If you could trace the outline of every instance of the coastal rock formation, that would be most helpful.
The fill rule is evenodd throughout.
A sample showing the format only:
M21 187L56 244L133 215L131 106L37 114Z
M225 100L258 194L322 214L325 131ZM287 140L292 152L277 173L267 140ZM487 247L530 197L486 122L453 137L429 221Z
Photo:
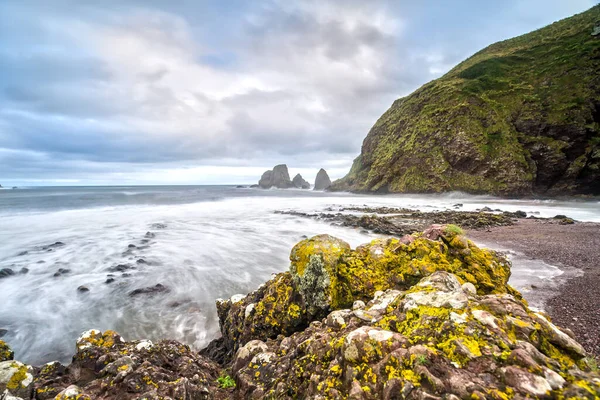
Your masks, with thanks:
M401 238L378 239L353 249L346 242L326 234L300 241L291 251L289 272L281 273L255 291L216 302L223 336L201 352L219 360L219 364L176 341L126 341L115 332L92 330L84 333L77 341L72 364L66 367L55 361L40 368L32 368L12 360L8 349L8 361L0 362L0 389L7 388L4 396L18 396L23 399L229 399L298 399L489 399L592 399L600 397L600 372L569 331L563 332L542 312L529 308L518 292L508 285L510 262L495 251L478 248L454 225L435 225L422 232ZM0 352L7 347L0 341Z
M293 179L292 181L295 187L297 188L306 189L310 189L310 184L305 180L303 178L300 174L297 174Z
M264 173L258 183L261 188L266 189L273 187L285 189L294 187L293 183L290 179L288 170L286 164L282 164L274 166L273 170L269 170Z
M444 76L423 86L409 96L396 100L374 125L362 144L361 154L356 158L348 175L334 184L332 189L365 192L439 192L457 190L475 193L489 193L501 195L539 195L600 194L600 36L595 35L600 14L600 4L588 11L560 21L534 32L491 45L459 64Z
M314 188L314 190L323 190L328 189L331 185L331 181L326 171L322 168L318 171L318 172L316 176Z

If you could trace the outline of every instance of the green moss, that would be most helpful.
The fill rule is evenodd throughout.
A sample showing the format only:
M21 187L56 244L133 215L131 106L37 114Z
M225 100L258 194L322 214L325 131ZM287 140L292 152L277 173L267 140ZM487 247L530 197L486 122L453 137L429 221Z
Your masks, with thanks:
M396 101L377 121L363 143L360 156L356 158L349 174L341 180L334 182L333 189L378 192L436 192L459 190L475 193L514 194L519 195L550 190L588 193L592 189L586 185L591 176L600 177L591 160L592 149L577 144L580 137L599 138L600 130L595 108L600 96L600 75L597 60L600 53L600 39L589 34L600 18L600 5L583 13L522 36L491 45L459 64L444 76L426 84L410 95ZM539 178L541 169L555 170L560 182L542 182ZM540 143L545 147L536 156ZM568 167L564 172L563 161L567 163ZM557 135L568 140L556 140Z

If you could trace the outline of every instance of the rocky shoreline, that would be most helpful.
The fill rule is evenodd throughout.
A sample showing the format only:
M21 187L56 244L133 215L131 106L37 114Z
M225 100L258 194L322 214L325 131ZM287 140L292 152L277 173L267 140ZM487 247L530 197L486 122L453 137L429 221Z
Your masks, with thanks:
M569 329L559 330L545 314L529 308L518 292L507 284L510 274L510 262L499 253L476 247L455 225L435 225L421 232L396 238L379 239L353 249L345 242L324 234L299 242L291 251L289 272L281 273L251 293L216 301L222 336L200 354L175 341L126 341L115 332L94 330L84 333L77 341L72 362L68 367L56 362L33 368L15 361L8 345L0 341L0 395L1 400L34 399L206 399L247 398L452 399L597 398L600 394L600 374L595 363Z
M471 230L467 234L475 240L481 240L512 248L534 259L539 259L562 269L567 273L565 278L559 278L561 284L558 290L546 303L548 314L561 326L571 329L587 350L600 360L600 289L600 224L578 222L574 224L560 225L551 220L535 219L517 220L516 225L503 227L494 227L488 230ZM575 276L570 272L574 268L581 272Z

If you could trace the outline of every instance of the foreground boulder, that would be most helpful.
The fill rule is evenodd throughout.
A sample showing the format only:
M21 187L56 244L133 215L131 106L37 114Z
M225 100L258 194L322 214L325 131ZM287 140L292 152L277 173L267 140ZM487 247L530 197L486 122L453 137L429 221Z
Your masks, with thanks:
M490 250L480 249L460 234L456 227L434 226L423 233L398 239L378 239L352 250L348 244L343 241L328 235L321 235L301 241L292 249L290 271L276 275L273 279L248 296L237 295L228 300L216 302L224 343L231 354L249 340L274 338L278 335L289 335L304 328L313 320L323 318L331 310L351 307L355 300L369 301L377 291L391 289L408 290L422 278L438 270L445 270L453 273L472 285L479 294L500 293L510 293L520 298L519 294L507 284L510 274L510 263L502 256Z
M389 290L378 293L370 302L358 304L352 309L336 310L320 321L314 321L303 331L265 342L252 340L238 350L233 362L233 371L241 398L278 398L427 399L467 399L552 398L593 399L600 394L600 374L589 370L583 349L575 341L552 324L545 315L533 312L521 301L509 294L477 295L469 284L461 284L459 276L443 271L438 271L421 280L408 291Z
M273 187L284 189L294 187L293 183L290 179L288 170L286 164L282 164L274 166L273 170L269 170L264 173L258 183L261 188L266 189Z
M295 187L297 188L306 189L310 189L310 184L299 174L297 174L293 179L292 181Z
M322 168L318 171L318 172L316 176L314 190L323 190L328 189L331 185L332 183L326 171Z

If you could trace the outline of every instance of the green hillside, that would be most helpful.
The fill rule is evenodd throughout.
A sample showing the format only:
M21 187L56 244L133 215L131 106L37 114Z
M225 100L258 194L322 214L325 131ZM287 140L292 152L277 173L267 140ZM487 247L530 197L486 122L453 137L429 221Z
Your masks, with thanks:
M371 129L348 175L335 183L333 189L372 192L440 192L453 190L504 195L529 195L600 194L600 4L587 11L527 34L491 45L458 65L441 78L428 83L406 97L396 100Z

